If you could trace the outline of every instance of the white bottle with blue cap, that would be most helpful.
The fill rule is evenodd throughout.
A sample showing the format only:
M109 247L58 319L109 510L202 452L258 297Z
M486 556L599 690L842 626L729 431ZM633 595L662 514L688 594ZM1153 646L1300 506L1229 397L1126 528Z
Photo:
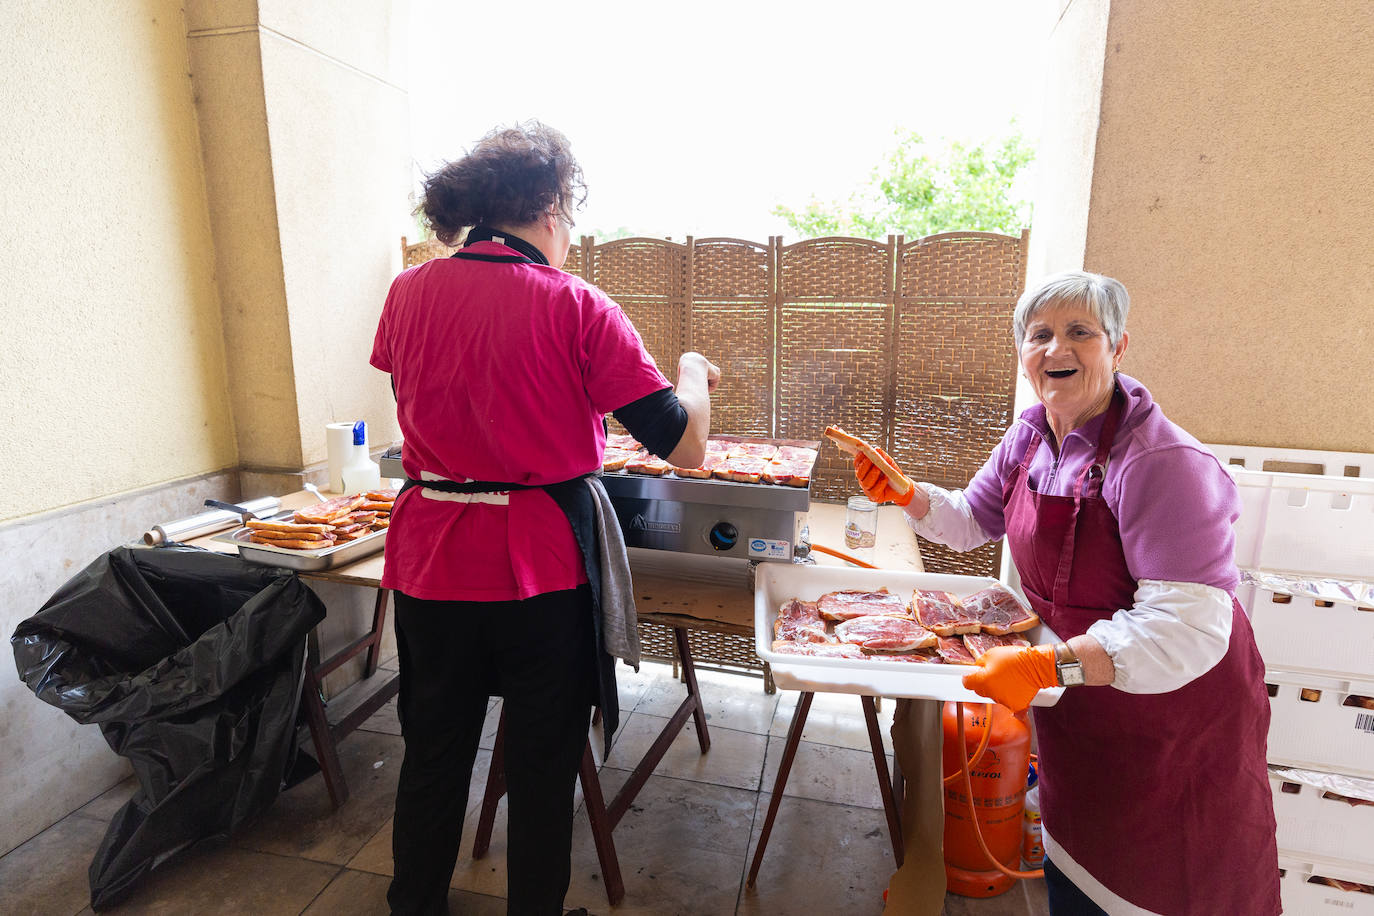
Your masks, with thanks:
M371 460L365 421L359 420L353 426L353 450L341 473L344 495L353 495L380 488L380 469L378 464Z

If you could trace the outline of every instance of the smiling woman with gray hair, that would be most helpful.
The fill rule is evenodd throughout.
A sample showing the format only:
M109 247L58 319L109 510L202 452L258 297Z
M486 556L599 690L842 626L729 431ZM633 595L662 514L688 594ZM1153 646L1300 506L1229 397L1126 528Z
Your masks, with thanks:
M860 453L855 472L870 499L901 504L915 533L963 551L1005 535L1024 592L1037 614L1066 642L1029 648L999 647L980 657L964 686L1020 713L1042 688L1069 687L1055 706L1035 708L1046 877L1051 914L1276 914L1280 912L1275 827L1265 756L1270 713L1260 658L1247 616L1237 600L1232 525L1241 508L1235 484L1213 454L1166 417L1143 384L1117 371L1127 348L1129 298L1121 282L1096 274L1075 271L1047 278L1022 295L1012 319L1022 370L1040 402L1022 414L966 489L952 492L924 483L897 494L882 471Z

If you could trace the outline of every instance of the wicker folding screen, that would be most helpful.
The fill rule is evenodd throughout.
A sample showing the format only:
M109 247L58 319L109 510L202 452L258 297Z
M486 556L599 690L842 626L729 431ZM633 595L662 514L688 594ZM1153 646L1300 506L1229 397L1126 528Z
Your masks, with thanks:
M911 241L890 237L886 243L844 238L812 239L784 247L776 236L764 244L731 238L687 239L685 244L641 237L598 244L588 236L572 249L563 268L599 286L621 305L670 380L683 350L697 349L723 368L722 381L712 400L712 429L721 433L815 440L832 422L885 447L913 477L953 487L963 486L983 463L1012 420L1016 365L1010 315L1025 280L1028 232L1015 236L957 231ZM929 571L997 575L998 553L994 544L963 555L923 540L922 555ZM849 461L826 445L816 466L811 493L819 499L840 499L858 492ZM404 247L407 266L452 251L432 242Z
M775 269L774 242L764 245L737 239L720 238L688 240L690 306L687 348L703 353L723 370L720 383L712 398L712 428L735 435L773 436L774 425L774 309Z
M776 315L778 344L776 435L781 438L817 439L832 422L873 442L886 444L890 401L894 239L886 244L851 238L824 238L778 247L779 283ZM825 447L812 475L812 494L823 499L840 499L859 492L850 461L833 447Z
M889 452L910 476L949 487L963 487L982 466L1012 420L1017 365L1012 333L1012 312L1025 280L1028 231L1019 238L989 233L959 231L898 243L896 316L895 391ZM997 576L998 541L964 555L922 540L922 557L930 571Z
M617 240L590 248L590 259L583 269L583 276L610 296L619 304L638 330L647 348L665 371L671 373L685 348L687 301L686 278L686 245L668 241L642 238Z
M435 239L424 240L416 243L408 243L406 236L401 237L401 246L403 258L402 263L402 269L407 269L429 260L440 257L447 257L457 250L447 246Z

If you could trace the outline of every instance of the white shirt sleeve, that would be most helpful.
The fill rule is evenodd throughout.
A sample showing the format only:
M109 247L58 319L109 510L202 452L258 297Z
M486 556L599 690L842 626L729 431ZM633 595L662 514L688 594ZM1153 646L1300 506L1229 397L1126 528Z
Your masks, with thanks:
M1141 579L1138 583L1133 607L1119 610L1109 619L1094 622L1086 632L1101 644L1116 665L1113 686L1128 693L1157 694L1176 690L1212 669L1225 655L1229 646L1233 609L1230 595L1225 590L1197 583Z
M930 508L926 515L919 520L906 513L907 524L916 534L961 552L977 548L991 539L974 518L971 507L963 490L947 491L930 483L917 483L929 494Z

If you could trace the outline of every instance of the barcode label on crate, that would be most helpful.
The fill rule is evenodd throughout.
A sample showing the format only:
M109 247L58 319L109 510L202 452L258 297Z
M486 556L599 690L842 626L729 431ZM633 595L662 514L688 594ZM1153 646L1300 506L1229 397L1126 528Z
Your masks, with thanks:
M1366 732L1374 733L1374 713L1358 713L1356 716L1355 725L1356 729Z

